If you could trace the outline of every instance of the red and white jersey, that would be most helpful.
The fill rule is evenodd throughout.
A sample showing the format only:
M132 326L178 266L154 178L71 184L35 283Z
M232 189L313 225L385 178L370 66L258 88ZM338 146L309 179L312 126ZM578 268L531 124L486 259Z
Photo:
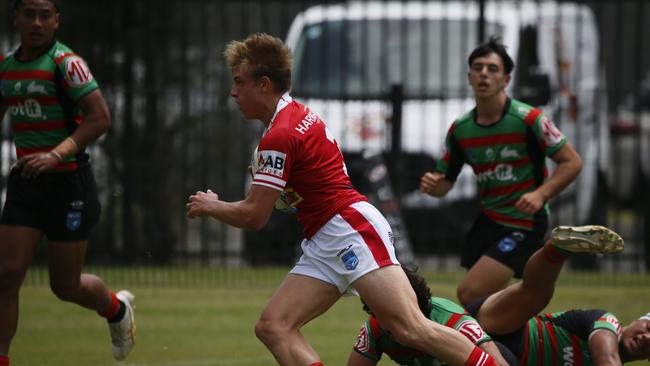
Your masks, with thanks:
M281 191L281 199L286 206L296 211L298 221L303 227L305 236L310 239L329 219L354 202L367 201L366 197L359 193L352 185L346 170L344 160L337 143L322 120L305 106L293 100L289 94L285 93L278 103L275 114L260 140L257 150L257 160L252 166L256 169L252 184L264 186Z

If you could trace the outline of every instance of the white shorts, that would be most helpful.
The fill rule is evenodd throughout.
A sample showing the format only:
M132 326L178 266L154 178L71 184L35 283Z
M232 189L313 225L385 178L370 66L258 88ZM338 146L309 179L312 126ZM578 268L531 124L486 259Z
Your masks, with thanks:
M290 273L313 277L334 285L344 295L353 282L364 275L379 268L390 265L399 265L393 243L393 235L388 223L381 213L373 206L367 202L357 202L344 209L333 217L309 239L304 239L301 245L303 254Z

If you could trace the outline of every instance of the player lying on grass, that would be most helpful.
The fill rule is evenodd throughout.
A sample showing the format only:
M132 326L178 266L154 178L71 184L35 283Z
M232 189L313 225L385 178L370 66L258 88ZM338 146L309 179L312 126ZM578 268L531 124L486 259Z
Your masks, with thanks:
M588 226L579 228L559 227L553 231L552 239L532 256L526 265L522 281L511 285L505 289L478 301L469 307L470 314L477 319L482 330L488 333L497 344L502 344L509 349L517 360L512 362L507 351L501 353L512 364L525 365L557 363L566 364L601 365L618 364L627 361L644 359L650 357L650 313L621 328L615 316L603 310L576 310L537 316L550 300L553 294L556 280L566 258L573 252L592 252L617 253L623 249L623 241L616 233L603 227ZM364 324L348 362L348 366L371 366L376 364L384 352L402 365L434 365L432 358L424 358L412 350L393 341L372 318ZM418 296L425 292L418 289L427 284L414 282Z
M414 271L403 268L416 294L419 307L423 314L433 321L454 329L462 334L483 351L493 356L501 364L516 364L514 357L507 348L495 343L489 335L483 331L477 321L473 318L459 305L450 300L439 297L433 297L430 289L423 278ZM397 342L389 331L383 328L368 306L363 302L363 309L371 316L362 326L348 361L348 366L375 366L384 353L400 365L423 366L441 364L440 360L430 355L412 348L406 347Z
M620 365L624 362L650 358L650 315L645 315L622 327L615 315L604 310L571 310L549 314L536 315L550 303L558 276L567 257L574 253L585 252L616 253L623 250L623 240L611 230L597 226L587 226L582 228L560 227L553 231L551 240L531 257L524 270L522 281L511 285L505 289L470 305L466 308L479 322L485 331L512 351L519 360L519 365L558 364L591 365Z

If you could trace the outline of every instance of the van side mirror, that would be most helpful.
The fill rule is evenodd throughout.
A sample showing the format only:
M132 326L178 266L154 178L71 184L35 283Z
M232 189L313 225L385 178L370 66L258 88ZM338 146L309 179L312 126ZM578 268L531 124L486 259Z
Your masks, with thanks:
M514 97L523 102L535 106L542 106L548 104L551 98L551 87L549 74L537 71L529 71L524 80L519 79L514 88Z
M538 29L533 25L524 26L520 31L520 46L518 51L514 78L513 97L533 106L540 106L548 104L551 98L551 86L549 74L540 69L538 53Z

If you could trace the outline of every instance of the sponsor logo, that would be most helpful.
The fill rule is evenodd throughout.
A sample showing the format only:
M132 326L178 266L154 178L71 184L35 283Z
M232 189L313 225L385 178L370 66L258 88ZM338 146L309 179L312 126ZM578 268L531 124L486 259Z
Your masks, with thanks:
M367 328L366 327L364 323L364 326L362 326L358 335L355 343L354 348L360 352L366 353L370 351L368 332Z
M22 83L19 81L14 84L14 94L18 95L21 94Z
M359 263L359 260L355 252L351 249L353 245L349 245L337 253L341 260L347 270L355 270Z
M82 213L79 211L71 211L67 213L66 222L66 227L71 231L75 231L80 227L82 220Z
M93 77L90 71L84 61L80 58L76 56L72 56L65 61L65 79L69 86L75 88L79 88L87 85L93 81Z
M37 82L33 81L28 85L27 89L27 93L30 94L34 94L38 93L47 94L47 92L45 88L45 86L36 84L36 83Z
M543 116L540 122L544 141L547 146L553 146L560 142L564 136L557 128L551 120L545 116Z
M78 200L70 202L70 208L74 210L78 210L79 211L83 209L84 205L84 201Z
M514 158L516 158L515 159L520 157L516 149L511 149L507 146L506 146L501 150L500 155L501 159Z
M497 164L493 170L488 170L484 172L479 173L477 177L477 182L484 182L492 180L507 181L512 181L517 180L513 173L513 169L512 165L508 164Z
M502 252L509 252L515 249L517 245L517 241L511 237L504 237L499 241L498 245L498 249Z
M10 107L10 111L13 116L17 115L26 116L30 118L39 118L46 119L42 112L42 108L40 104L35 99L27 98L23 102L16 105Z
M573 347L569 346L563 348L563 356L564 366L573 366L574 364L573 362L574 358L573 351Z
M474 343L476 343L484 337L484 333L482 329L478 323L474 320L466 320L461 322L457 328L458 331L464 335L471 341Z
M260 166L256 173L262 173L279 177L281 178L283 176L286 159L286 154L282 152L271 150L264 150L258 152L258 161L257 165Z

